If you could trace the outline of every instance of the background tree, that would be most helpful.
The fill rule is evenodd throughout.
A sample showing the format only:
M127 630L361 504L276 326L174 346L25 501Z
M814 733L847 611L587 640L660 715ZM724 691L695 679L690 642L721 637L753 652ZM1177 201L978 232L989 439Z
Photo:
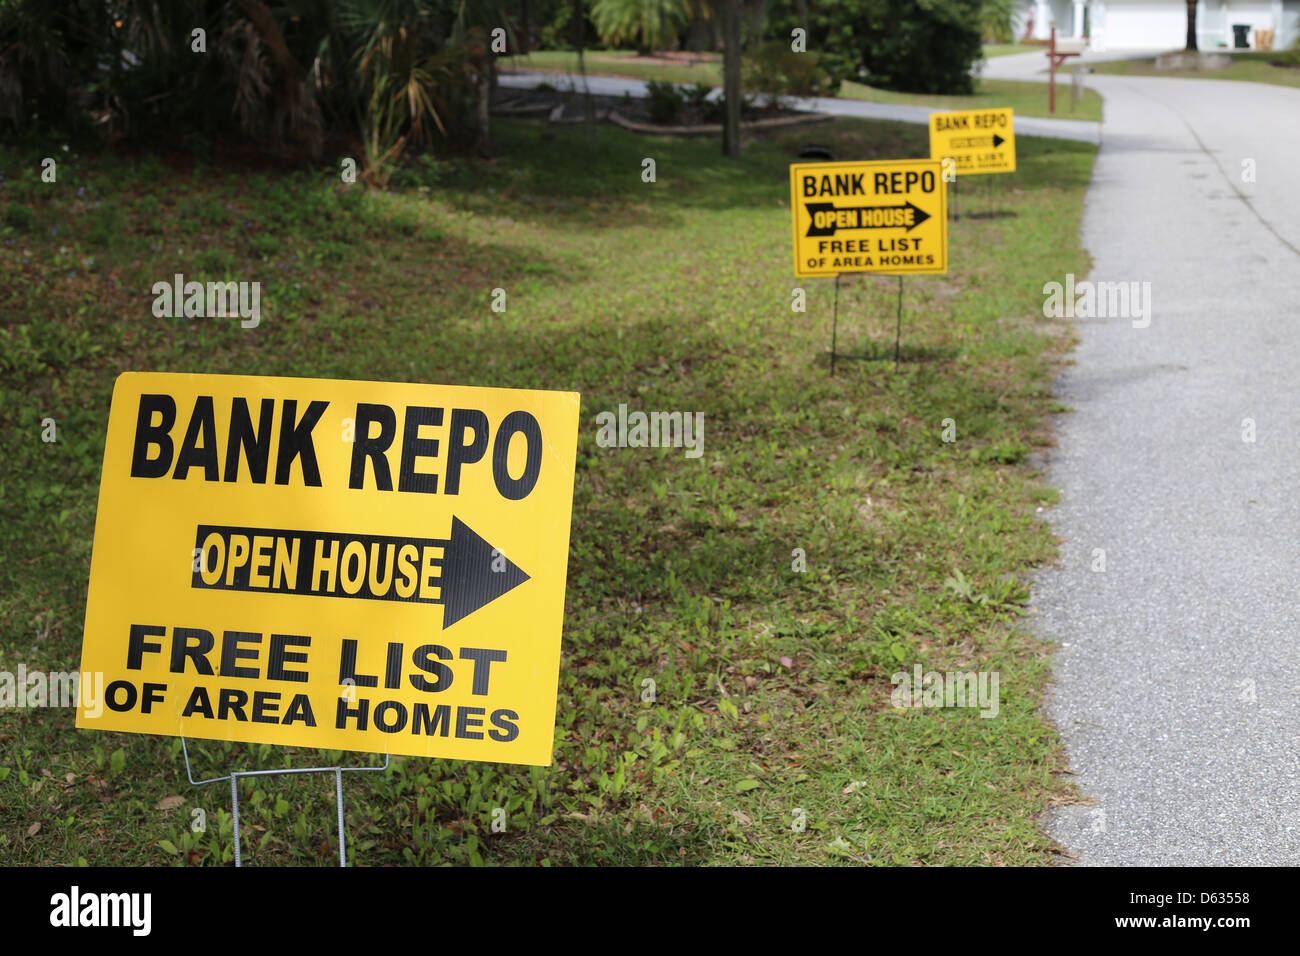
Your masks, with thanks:
M0 129L16 131L31 125L151 142L239 140L286 155L317 157L329 136L359 148L376 180L409 147L487 145L494 59L487 47L492 28L514 29L506 0L197 0L62 0L0 0ZM205 31L205 55L197 55L195 29Z
M996 43L1011 43L1015 41L1013 25L1014 17L1021 4L1020 0L984 0L980 16L982 38L985 42Z
M614 47L634 42L639 53L645 54L655 49L665 49L670 42L675 43L676 35L689 23L691 11L689 0L595 0L591 10L591 17L603 44Z
M847 79L886 89L935 94L969 94L973 92L972 66L982 55L981 37L986 7L997 0L808 0L808 50L818 53L818 65L830 75L833 87ZM783 4L770 13L770 36L789 39L791 29L801 25L794 4Z

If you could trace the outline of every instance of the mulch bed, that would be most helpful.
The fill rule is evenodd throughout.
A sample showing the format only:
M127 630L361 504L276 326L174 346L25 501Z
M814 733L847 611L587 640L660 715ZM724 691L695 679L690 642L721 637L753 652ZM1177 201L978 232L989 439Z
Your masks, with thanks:
M593 117L598 122L611 122L633 131L666 135L703 135L719 132L721 119L715 107L686 105L673 123L661 123L651 116L648 98L618 97L592 94L590 98ZM562 124L581 123L586 119L586 98L581 91L550 89L544 87L530 90L500 88L493 111L497 115L531 117ZM830 119L827 115L766 106L756 106L742 110L742 127L759 128L793 125Z

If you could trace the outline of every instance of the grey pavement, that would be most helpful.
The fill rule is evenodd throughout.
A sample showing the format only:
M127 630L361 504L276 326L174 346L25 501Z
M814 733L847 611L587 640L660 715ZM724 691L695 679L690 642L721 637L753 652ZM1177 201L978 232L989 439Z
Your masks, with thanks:
M1075 318L1082 341L1057 386L1072 414L1061 416L1048 479L1063 495L1050 520L1063 541L1060 568L1040 573L1033 589L1038 634L1062 642L1046 710L1062 731L1077 785L1096 804L1049 813L1047 829L1086 865L1300 864L1300 403L1300 198L1293 172L1300 157L1300 89L1210 80L1092 76L1088 82L1106 98L1102 142L1085 204L1082 239L1093 260L1091 280L1150 283L1150 326L1129 318ZM1253 162L1255 182L1243 181L1243 160Z

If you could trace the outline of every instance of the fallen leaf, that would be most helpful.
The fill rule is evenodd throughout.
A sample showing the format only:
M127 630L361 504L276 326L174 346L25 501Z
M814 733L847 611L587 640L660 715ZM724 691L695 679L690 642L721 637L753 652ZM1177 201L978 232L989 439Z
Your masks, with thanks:
M869 781L863 780L853 781L846 785L841 791L844 796L852 793L864 786L868 785Z
M184 798L179 795L170 795L161 799L157 805L156 809L166 811L174 809L180 806L184 803Z
M40 822L36 822L29 827L26 834L30 837L36 835L41 829L42 825Z

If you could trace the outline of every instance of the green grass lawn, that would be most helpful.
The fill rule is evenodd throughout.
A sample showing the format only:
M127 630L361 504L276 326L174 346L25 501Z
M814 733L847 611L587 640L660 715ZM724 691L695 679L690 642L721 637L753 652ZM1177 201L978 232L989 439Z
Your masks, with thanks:
M881 103L926 107L938 110L957 110L990 107L1011 107L1021 116L1065 118L1100 121L1102 114L1102 99L1095 91L1087 90L1076 111L1070 112L1067 87L1063 106L1054 114L1048 112L1048 91L1044 83L991 79L980 79L976 81L976 93L969 96L950 96L906 93L884 90L849 81L843 82L839 96L846 98ZM632 53L592 52L585 55L588 74L613 75L641 79L655 79L682 84L702 83L713 86L722 85L720 61L703 62L693 65L631 62ZM506 61L511 68L577 72L576 53L544 50L525 57L512 57ZM1034 48L1012 48L1009 52L1023 52Z
M1013 44L984 44L983 49L983 56L987 58L1037 51L1041 51L1042 47L1028 44L1024 45L1012 43Z
M1204 71L1182 71L1156 70L1154 58L1143 58L1109 61L1090 65L1095 73L1110 74L1210 79L1265 83L1289 86L1300 86L1300 65L1286 67L1271 65L1286 55L1281 51L1251 51L1231 54L1232 63L1222 70ZM1227 52L1222 50L1212 50L1207 52Z
M1008 216L953 224L949 274L906 279L901 363L850 363L827 375L833 283L792 277L787 166L807 134L793 129L748 140L740 162L724 162L714 141L641 138L613 127L554 129L521 121L498 124L498 158L414 165L387 193L340 185L335 170L272 176L193 162L187 154L135 161L60 152L57 187L38 181L45 147L0 150L0 436L0 671L77 669L105 426L113 380L123 370L219 372L581 390L582 408L554 763L549 769L397 758L388 771L347 778L349 848L354 864L1045 864L1058 858L1035 824L1045 806L1072 799L1057 738L1038 712L1051 650L1025 629L1028 569L1053 558L1056 542L1039 512L1054 500L1032 457L1049 443L1053 372L1071 340L1068 328L1041 315L1043 282L1089 269L1078 228L1095 147L1036 138L1021 140L1018 173L995 179L994 204ZM0 864L216 865L233 859L226 786L190 787L177 739L76 730L71 709L0 710ZM324 776L263 778L242 785L244 858L257 865L334 863L333 781ZM263 281L261 326L246 331L233 319L154 319L150 287L176 273ZM618 407L704 412L706 453L597 447L595 415ZM891 674L925 669L999 672L1000 713L988 720L973 709L893 709ZM895 278L846 279L841 290L840 349L893 351ZM815 132L838 156L866 159L925 155L925 127L838 119ZM199 740L190 748L196 773L338 762L341 755ZM40 440L44 418L57 420L58 443ZM645 156L657 160L657 183L640 180ZM508 291L507 312L490 310L492 289ZM508 811L506 833L490 829L496 807ZM190 832L193 810L205 810L207 830ZM797 287L806 290L807 312L791 311Z

